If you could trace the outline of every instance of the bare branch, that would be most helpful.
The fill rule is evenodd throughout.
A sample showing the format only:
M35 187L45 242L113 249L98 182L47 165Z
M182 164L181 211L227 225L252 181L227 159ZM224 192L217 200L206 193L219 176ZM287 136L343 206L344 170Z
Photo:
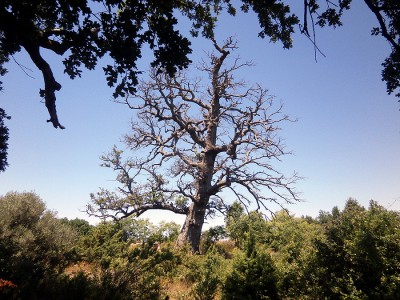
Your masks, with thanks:
M118 198L112 194L106 194L111 200L104 200L103 193L92 197L99 210L92 209L92 212L114 216L139 215L150 209L165 209L179 213L186 213L187 217L182 232L184 240L199 235L205 218L212 215L217 211L225 212L224 191L229 190L248 208L253 203L258 209L268 211L270 202L282 205L299 200L293 188L298 177L287 178L276 169L276 165L287 152L278 136L281 122L291 121L282 112L282 104L276 105L273 97L269 95L267 90L257 85L249 87L243 82L234 78L233 73L240 68L252 65L235 59L230 67L225 67L227 57L236 47L236 42L229 38L221 47L214 41L215 53L210 54L210 65L203 64L199 69L209 75L207 87L200 89L204 81L187 79L188 73L178 73L174 78L152 71L149 76L151 80L141 82L136 94L124 101L136 112L136 121L132 123L132 130L125 138L126 145L135 152L137 158L121 162L121 151L114 150L110 158L102 159L112 168L119 173L117 179L122 185L120 192L123 196Z
M50 119L46 122L51 122L55 128L65 129L66 128L59 123L56 107L56 99L55 92L60 90L61 86L55 79L52 71L50 66L42 57L40 53L40 46L31 43L22 44L30 56L32 60L39 69L42 72L45 84L45 89L40 91L41 96L45 97L45 104L47 108L50 115Z

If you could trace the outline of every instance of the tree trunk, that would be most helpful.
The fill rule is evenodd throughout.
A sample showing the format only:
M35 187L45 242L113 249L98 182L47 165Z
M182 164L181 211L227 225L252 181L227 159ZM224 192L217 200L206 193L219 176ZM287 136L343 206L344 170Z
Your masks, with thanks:
M206 204L205 200L200 202L193 202L190 207L187 215L186 216L185 222L180 233L178 237L177 244L180 247L187 243L191 246L193 253L199 253L200 241L201 237L201 233L204 222L206 210Z

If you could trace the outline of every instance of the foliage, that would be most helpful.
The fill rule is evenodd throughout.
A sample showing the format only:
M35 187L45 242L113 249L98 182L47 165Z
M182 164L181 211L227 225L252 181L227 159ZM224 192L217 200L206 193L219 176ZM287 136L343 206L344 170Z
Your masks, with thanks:
M277 212L271 220L267 220L255 211L245 215L243 206L235 203L229 208L225 226L212 228L203 234L203 241L210 245L204 255L193 255L189 249L175 249L169 242L166 232L176 232L176 223L154 225L148 220L125 220L118 222L102 222L92 227L84 220L56 219L54 213L47 210L42 200L34 193L9 193L0 198L0 299L40 299L81 300L170 299L329 299L398 299L400 295L400 216L398 212L387 210L372 200L367 210L350 198L342 211L336 207L330 212L321 212L318 218L290 216L286 211ZM225 240L225 227L228 234L237 237L237 247L232 246L232 239ZM223 252L218 245L223 242L230 242L230 250ZM146 239L134 247L130 247L138 235ZM161 236L160 247L153 247L153 242Z
M329 298L342 296L351 297L357 297L363 299L375 299L384 297L386 299L397 299L400 295L399 283L400 279L400 215L396 212L389 211L372 201L368 210L361 206L353 199L349 199L343 211L334 208L331 213L321 213L319 219L325 231L326 240L316 242L318 250L316 258L319 266L318 278L322 294Z
M246 244L250 234L251 233L253 237L256 241L261 243L265 243L269 229L268 224L263 216L260 212L253 211L245 215L243 207L239 202L234 202L229 208L225 219L227 232L229 237L234 241L237 247L243 249Z
M202 235L201 240L201 253L205 253L210 249L214 247L217 241L218 241L225 238L227 234L224 226L214 226L216 227L212 227L208 230L203 232Z
M152 236L159 227L153 225L147 220L141 220L144 222L137 222L137 220L124 220L124 222L103 222L97 225L86 235L81 237L79 245L79 252L81 259L94 265L94 272L91 273L93 277L84 276L84 280L88 281L88 299L159 299L161 294L160 277L165 276L173 269L179 260L168 248L162 249L158 251L153 248L153 240ZM137 241L136 237L145 238L148 240L142 240L139 247L130 249L131 243ZM153 228L152 231L142 231L149 227ZM93 289L103 291L94 293L90 285ZM170 229L172 224L165 227ZM139 232L135 233L136 228ZM164 233L163 228L160 232ZM130 225L129 221L133 221Z
M80 235L88 235L92 229L94 227L86 220L77 218L70 220L66 218L63 218L59 220L61 221L61 222L70 226L76 230Z
M234 262L232 271L227 277L223 287L223 299L250 299L278 299L278 295L276 269L269 253L264 249L256 245L255 238L250 234L246 247L246 254L237 257Z
M6 119L10 119L10 118L1 107L0 110L0 172L6 171L5 170L8 165L7 159L8 149L9 130L6 126L4 122ZM1 74L1 69L0 72Z
M398 92L395 96L400 97L399 87L400 89L400 5L398 1L394 0L363 0L378 20L379 26L372 28L372 35L381 35L388 41L391 48L391 53L382 64L383 68L382 73L382 80L386 82L387 92L390 94L396 91Z
M160 299L160 287L159 282L151 272L142 272L140 269L141 265L127 263L105 270L94 268L95 272L91 274L87 274L83 271L69 276L63 274L51 279L42 295L43 299L78 300L76 299L89 300L133 300L139 300L143 299L147 300Z
M137 219L129 218L120 221L122 225L124 230L128 236L130 242L139 243L145 242L149 244L156 242L160 243L163 242L172 241L176 240L180 230L180 226L174 222L167 222L163 221L156 225L152 223L149 219Z
M122 224L113 222L102 222L92 229L89 235L83 236L80 241L79 250L79 254L85 261L98 263L102 268L106 269L112 266L115 256L122 257L127 254L129 245L128 236L122 228Z
M325 2L318 0L304 0L303 11L295 14L291 10L293 4L280 0L264 1L243 0L233 4L228 0L193 0L161 2L157 1L121 0L82 0L76 1L54 0L24 0L18 1L4 0L0 6L0 75L5 75L7 70L4 66L10 57L24 48L43 75L45 86L40 95L45 98L45 103L50 115L50 122L57 128L65 128L58 121L55 92L60 90L61 86L54 78L51 66L39 52L43 48L64 57L64 70L72 79L81 75L81 65L90 70L95 68L100 58L107 55L114 61L103 68L109 86L115 86L114 97L123 96L135 90L140 72L137 67L137 60L142 57L142 48L147 44L154 55L152 66L171 74L187 66L190 61L188 57L191 51L189 38L182 35L177 27L183 16L192 22L190 36L196 36L200 33L207 38L214 38L214 29L222 12L235 15L239 7L242 12L254 11L258 18L260 27L259 37L282 42L284 48L291 48L293 43L292 35L298 25L302 33L312 40L315 26L340 26L343 13L350 8L352 0L338 0ZM399 87L399 5L396 0L363 0L378 20L379 26L372 30L373 35L381 35L391 44L392 52L384 63L383 78L387 83L387 89L389 94Z
M39 92L44 99L50 115L50 122L57 128L65 128L59 123L55 105L55 92L61 89L61 85L55 80L51 67L39 52L42 47L62 56L66 56L64 62L65 72L73 79L80 76L82 65L90 70L95 68L100 58L106 55L112 58L113 62L103 67L104 72L109 86L115 86L114 97L123 96L134 91L140 72L137 67L137 60L142 57L142 48L147 44L155 56L152 65L172 74L178 69L185 68L190 61L187 55L191 52L189 39L183 36L176 27L178 23L177 13L187 18L192 22L191 35L196 37L200 32L207 37L212 37L218 14L224 10L233 15L236 10L229 1L194 0L162 2L158 1L120 0L82 0L76 1L54 0L26 0L18 1L4 0L0 6L0 75L4 75L6 71L4 64L10 57L24 48L43 75L46 87ZM260 15L261 37L269 36L274 40L281 40L286 48L291 46L290 36L297 21L296 17L290 14L289 8L275 0L266 2L261 5L252 1L243 1L242 11L247 11L251 6Z
M158 299L161 291L157 272L160 264L167 265L168 255L164 254L155 259L151 247L145 248L147 259L143 259L143 255L139 257L130 257L128 236L124 230L122 224L114 223L101 223L93 228L86 221L77 219L73 220L56 219L53 213L45 209L45 205L38 196L32 193L9 193L0 199L0 279L9 284L0 290L0 297L6 299L74 299ZM90 267L81 270L76 273L66 273L65 269L80 260L84 260Z
M65 128L59 121L56 105L56 92L61 89L61 85L54 77L52 67L40 52L43 48L63 57L64 71L71 79L81 76L83 66L92 71L103 57L111 58L112 62L102 67L109 87L116 87L113 94L115 98L134 93L139 82L138 78L141 73L136 63L142 56L142 49L147 46L152 50L154 58L151 65L157 69L157 73L172 75L188 66L190 62L188 56L191 52L189 37L183 36L178 28L180 20L186 18L192 23L190 33L193 38L201 34L210 39L214 39L214 30L222 11L234 16L238 10L245 12L253 11L257 15L260 27L259 37L282 42L284 48L291 48L293 44L292 36L296 28L313 42L317 51L318 47L315 43L315 26L341 26L343 13L350 8L352 0L323 1L319 0L304 0L303 10L297 14L291 11L293 5L290 1L276 0L246 0L238 1L233 4L228 0L145 1L133 0L77 0L73 1L59 0L3 0L0 4L0 76L4 76L7 72L5 65L15 53L25 49L32 61L42 73L44 81L44 88L39 90L39 95L43 98L50 116L49 122L56 128ZM363 0L380 24L372 29L372 35L381 35L389 42L391 52L382 64L382 80L386 82L388 94L398 91L400 84L400 6L397 0ZM7 165L7 151L8 129L4 124L4 112L0 107L0 173ZM0 91L3 88L0 80Z
M315 299L319 298L319 292L316 287L315 274L319 266L315 264L315 257L317 253L317 248L314 243L317 239L323 242L324 238L323 228L316 221L309 218L297 218L288 214L285 210L276 213L274 217L268 224L268 229L265 242L271 253L272 259L276 267L280 294L290 298L303 299Z
M121 222L123 230L125 231L128 236L129 240L132 242L138 243L147 242L149 239L154 233L156 229L156 226L152 223L151 223L149 219L134 219L130 219L122 220Z
M175 242L178 236L181 229L180 225L174 222L169 222L161 221L156 227L151 237L154 242Z
M174 269L168 278L167 288L165 294L172 299L188 299L193 300L220 299L220 291L221 285L224 280L227 269L229 269L231 264L230 260L227 260L217 252L211 251L204 255L194 255L189 251L180 249L178 250L174 250L175 256L180 258Z
M10 193L0 197L0 278L10 281L18 287L12 293L16 293L19 297L27 299L29 296L40 295L43 287L43 281L58 275L66 265L70 263L77 235L74 231L55 218L55 214L45 209L45 205L41 199L35 193Z
M211 300L215 299L217 293L220 285L222 281L222 277L225 273L222 271L223 263L223 258L216 253L210 252L203 258L197 268L193 270L195 279L192 288L192 292L195 300Z

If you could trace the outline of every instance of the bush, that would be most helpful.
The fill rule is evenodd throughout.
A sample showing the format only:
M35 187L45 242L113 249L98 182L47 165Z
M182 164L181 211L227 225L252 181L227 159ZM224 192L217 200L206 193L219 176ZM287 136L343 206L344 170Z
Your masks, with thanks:
M221 267L224 265L223 260L219 254L215 252L210 252L205 256L200 258L200 262L197 267L198 268L192 270L195 279L192 288L191 292L195 300L211 300L215 299L217 293L222 282L223 271Z
M17 286L13 291L14 296L25 299L33 299L43 293L46 288L45 282L51 281L51 278L56 278L62 271L64 267L70 263L73 257L74 247L77 237L76 232L66 225L61 223L56 217L54 213L47 210L42 200L35 193L9 193L0 198L0 278L10 281Z
M254 237L250 234L246 249L246 254L239 255L235 260L233 264L233 270L227 277L223 289L223 299L230 300L238 299L242 300L273 299L278 299L277 279L275 267L270 256L262 246L256 247Z
M324 228L326 239L316 241L317 249L316 262L319 267L317 275L320 288L320 294L328 298L341 297L364 299L400 299L400 217L397 212L389 211L372 201L368 210L358 204L357 200L349 199L343 211L334 208L331 213L321 213L318 219Z

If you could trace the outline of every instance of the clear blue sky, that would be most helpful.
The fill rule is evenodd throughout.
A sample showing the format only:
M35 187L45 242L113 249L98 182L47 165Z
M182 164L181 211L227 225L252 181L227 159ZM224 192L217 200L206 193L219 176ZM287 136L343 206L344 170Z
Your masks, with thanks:
M235 35L239 42L238 54L245 60L252 60L256 66L239 74L249 83L259 83L285 105L285 112L299 121L285 126L282 135L286 141L287 148L293 151L295 155L286 157L279 167L288 174L296 171L305 178L297 184L297 190L302 193L303 202L287 207L297 215L317 215L320 210L330 210L335 205L342 208L347 198L353 197L366 206L371 198L386 206L400 211L400 106L394 96L388 96L380 76L382 62L389 52L389 45L383 38L370 36L370 29L377 23L371 14L358 0L353 10L346 14L343 27L335 30L330 29L318 30L317 41L326 58L319 55L316 64L312 45L305 37L295 36L294 49L284 51L280 44L273 44L257 38L257 19L251 15L241 15L236 18L226 17L219 24L217 37L220 41L230 35ZM120 145L121 136L128 131L132 113L127 107L111 102L111 90L107 87L102 71L84 72L83 78L71 81L63 74L61 60L58 56L47 55L54 69L55 75L64 88L58 93L57 105L60 121L67 129L63 131L54 129L47 121L48 117L44 104L40 103L38 92L43 85L41 74L23 53L14 57L20 64L32 69L31 78L25 75L18 65L12 61L8 64L9 74L3 79L5 90L0 96L0 104L13 119L7 122L10 129L9 156L10 167L0 175L0 195L10 191L34 191L40 195L50 209L57 211L60 217L87 218L82 211L89 200L89 193L97 191L99 187L113 186L114 173L100 167L99 156L110 149L115 144ZM194 52L191 59L196 62L211 48L211 44L201 39L193 41ZM171 214L160 212L146 216L154 220L174 218ZM141 63L143 70L147 69L146 60Z

